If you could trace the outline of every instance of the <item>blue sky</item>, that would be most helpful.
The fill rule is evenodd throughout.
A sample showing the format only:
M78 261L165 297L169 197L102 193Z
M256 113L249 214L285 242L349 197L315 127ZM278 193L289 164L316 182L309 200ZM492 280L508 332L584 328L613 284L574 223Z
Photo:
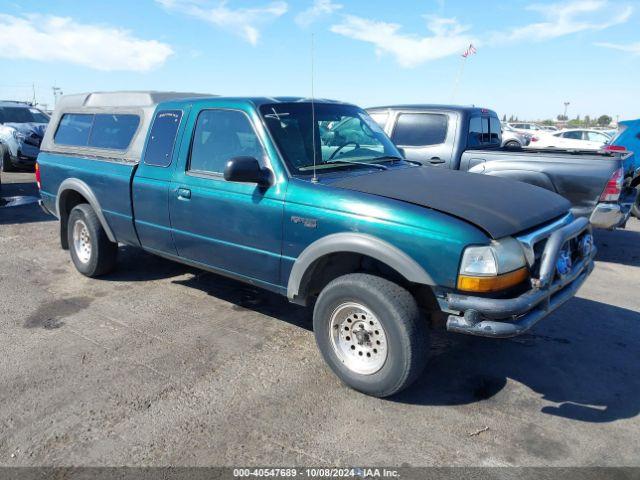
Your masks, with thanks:
M99 90L148 89L205 92L226 95L310 95L310 45L312 32L315 38L316 96L350 101L365 106L394 103L456 103L483 105L505 114L534 119L555 117L569 100L569 116L609 114L623 119L640 117L640 2L636 0L514 0L508 1L396 0L392 1L360 0L31 0L27 2L0 0L0 60L3 66L0 81L0 98L30 98L32 82L39 101L52 103L51 85L57 84L65 93ZM466 60L462 74L462 53L470 42L477 46L477 54ZM460 83L454 97L456 78Z

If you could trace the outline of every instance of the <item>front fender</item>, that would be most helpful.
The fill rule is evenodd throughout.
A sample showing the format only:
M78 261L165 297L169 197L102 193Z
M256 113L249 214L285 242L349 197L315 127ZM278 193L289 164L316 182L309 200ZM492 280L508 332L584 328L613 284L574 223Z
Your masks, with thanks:
M405 253L389 243L370 235L350 232L343 232L329 235L317 240L305 248L295 261L288 282L287 295L290 300L294 301L299 294L301 285L305 274L315 261L327 255L335 253L355 253L369 256L389 266L405 277L409 282L429 285L435 284L430 274L423 269L419 264Z

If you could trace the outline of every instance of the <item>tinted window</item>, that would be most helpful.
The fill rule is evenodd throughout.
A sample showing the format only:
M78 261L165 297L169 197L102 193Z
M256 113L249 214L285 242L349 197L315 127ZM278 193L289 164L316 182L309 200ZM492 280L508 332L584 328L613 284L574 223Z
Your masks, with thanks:
M403 146L423 146L440 144L445 141L447 130L447 116L439 114L417 114L411 113L399 115L396 126L393 133L392 139L396 145Z
M382 128L384 129L389 115L385 112L381 113L370 113L370 117Z
M222 173L228 161L232 158L240 156L250 156L262 161L264 156L262 147L247 117L242 112L222 110L206 110L199 114L192 143L189 170L217 173Z
M125 150L129 145L136 131L139 124L139 116L131 114L96 114L95 116L88 143L89 147L119 150Z
M156 114L150 134L145 153L144 162L146 164L165 167L171 164L173 150L178 129L182 115L182 111L178 110L172 111L161 111Z
M497 117L479 116L470 117L468 141L468 146L471 147L485 145L493 145L501 143L501 125Z
M48 123L48 117L43 113L37 109L24 107L2 107L0 110L0 123Z
M563 138L573 139L582 140L582 132L580 131L572 131L570 132L565 132L563 136L565 137Z
M490 125L489 124L490 142L492 144L497 144L501 143L501 137L502 127L500 122L497 117L489 117Z
M79 146L86 146L87 144L93 121L93 115L87 114L64 114L54 137L55 143L64 145Z

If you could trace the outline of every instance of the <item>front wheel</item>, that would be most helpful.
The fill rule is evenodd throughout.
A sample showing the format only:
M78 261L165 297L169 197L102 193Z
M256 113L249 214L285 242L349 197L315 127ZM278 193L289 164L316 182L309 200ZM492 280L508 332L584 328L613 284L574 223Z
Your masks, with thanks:
M509 141L505 143L505 148L514 149L521 148L521 144L516 141Z
M632 215L639 219L640 219L640 186L636 187L636 188L638 195L634 204L631 211Z
M407 290L388 280L372 275L359 273L346 275L333 280L322 290L315 305L313 319L316 342L325 360L333 371L344 383L357 390L376 397L387 397L399 392L413 383L425 367L428 355L428 325L421 316L415 300Z
M77 270L84 275L90 277L97 277L113 270L116 264L118 245L110 241L95 212L89 204L80 204L73 208L69 215L67 232L71 258Z

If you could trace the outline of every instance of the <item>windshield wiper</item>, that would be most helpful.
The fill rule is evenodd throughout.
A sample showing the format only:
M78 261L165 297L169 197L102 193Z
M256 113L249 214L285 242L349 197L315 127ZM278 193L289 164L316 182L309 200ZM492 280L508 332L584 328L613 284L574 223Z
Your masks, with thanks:
M387 160L394 161L398 160L406 162L412 164L420 166L424 165L421 162L413 160L409 160L401 157L390 155L384 155L386 156L382 156L374 158L373 161L378 161Z
M377 168L383 170L388 170L388 168L383 165L373 163L352 161L340 159L336 159L334 160L328 160L323 162L323 164L345 164Z

